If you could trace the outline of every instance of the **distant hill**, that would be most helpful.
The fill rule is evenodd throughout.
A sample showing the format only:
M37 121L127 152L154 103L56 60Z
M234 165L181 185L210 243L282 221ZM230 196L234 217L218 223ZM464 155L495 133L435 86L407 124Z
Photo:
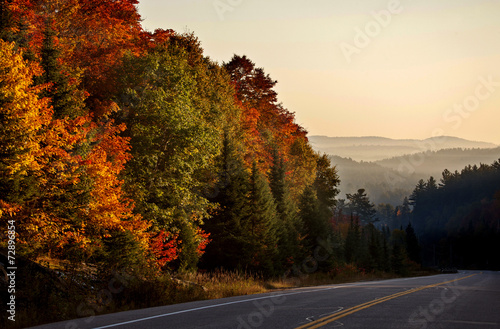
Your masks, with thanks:
M472 141L455 137L446 136L424 139L426 140L404 139L393 139L381 137L338 137L316 136L308 136L309 140L314 148L318 151L332 155L336 155L345 158L350 158L357 161L374 161L427 151L436 151L444 149L465 148L465 149L478 148L482 149L499 147L492 143Z
M376 204L383 203L388 203L395 206L401 204L405 196L409 196L420 178L426 180L432 175L439 182L442 176L442 172L446 169L452 172L456 170L460 171L467 165L491 164L500 158L500 147L486 148L495 144L476 142L451 137L439 145L453 146L458 144L475 146L475 148L451 148L420 152L414 152L374 161L356 160L351 155L357 152L363 153L362 158L366 159L368 153L359 151L369 149L368 145L360 146L361 143L377 143L378 147L372 147L378 152L384 149L386 154L391 152L397 154L408 148L408 143L425 142L412 140L392 140L387 138L373 137L361 137L355 138L343 137L334 139L338 145L347 145L353 141L358 141L358 146L353 147L343 146L338 149L351 153L346 157L329 154L332 164L336 166L341 181L339 198L345 199L346 193L354 193L360 188L365 188L371 201ZM311 141L316 150L323 151L318 145L326 145L331 137L313 136ZM434 140L426 140L429 145L432 141L437 145ZM374 151L373 155L377 155Z
M330 156L332 164L336 166L337 171L341 181L339 188L340 192L339 198L345 199L347 193L354 193L361 188L365 189L371 201L377 204L384 203L388 203L395 206L401 204L405 196L409 195L412 191L420 178L416 175L403 176L399 175L397 171L371 162L358 162L354 160L337 156ZM397 176L396 180L392 179Z
M459 149L459 148L422 152L411 155L407 155L376 161L374 163L394 170L404 175L411 173L426 177L433 176L440 179L443 170L447 169L452 172L462 170L465 166L470 165L490 164L500 158L500 147L487 149Z

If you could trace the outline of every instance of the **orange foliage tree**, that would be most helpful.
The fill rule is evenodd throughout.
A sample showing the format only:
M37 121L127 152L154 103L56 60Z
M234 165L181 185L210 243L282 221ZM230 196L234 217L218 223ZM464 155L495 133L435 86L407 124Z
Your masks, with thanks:
M42 73L40 66L23 61L21 52L14 51L14 45L1 41L1 79L2 145L1 149L2 193L0 215L7 216L17 221L19 247L25 254L33 256L47 254L65 259L76 257L79 261L87 259L102 246L101 240L116 231L131 231L144 250L149 246L148 222L133 213L133 202L125 197L121 189L122 181L117 177L130 156L127 152L129 148L127 139L118 135L124 126L114 126L112 122L99 125L91 121L89 116L54 118L52 109L48 105L49 99L38 96L47 85L33 87L33 77Z
M111 103L110 99L115 91L116 81L115 68L121 64L121 59L126 52L139 53L143 33L140 23L140 17L136 7L138 0L103 1L99 0L11 0L6 5L16 23L13 24L15 33L23 23L27 26L30 48L39 54L43 41L43 33L48 23L54 30L62 50L62 61L75 69L83 71L83 86L90 94L87 101L92 111L100 115L109 113Z
M246 151L245 157L246 167L250 167L253 160L258 159L258 167L262 173L267 174L272 166L272 152L277 151L289 168L288 178L293 182L293 197L297 198L304 186L310 184L314 179L314 175L316 156L308 143L305 130L295 122L295 116L280 104L277 99L277 94L273 89L277 82L264 72L263 68L257 68L253 62L245 56L235 56L224 66L229 73L236 92L236 101L243 109L241 127L244 133L244 143Z

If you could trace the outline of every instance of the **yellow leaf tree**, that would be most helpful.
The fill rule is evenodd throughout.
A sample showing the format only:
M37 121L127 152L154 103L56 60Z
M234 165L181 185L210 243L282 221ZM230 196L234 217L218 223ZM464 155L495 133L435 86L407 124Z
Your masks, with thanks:
M11 215L19 211L20 203L33 192L25 185L29 183L28 172L40 170L41 165L36 156L40 150L40 132L43 126L47 125L51 117L51 110L47 107L48 101L37 96L41 88L32 86L32 76L41 73L39 67L25 63L21 54L14 51L14 44L0 40L0 192L0 216Z
M50 98L40 99L39 95L46 86L33 87L33 76L42 74L40 66L23 61L21 52L14 51L14 45L0 40L0 190L0 208L1 224L5 226L7 219L15 221L19 250L26 255L34 257L45 255L73 261L86 261L97 251L103 248L103 239L128 230L139 247L146 252L149 243L148 222L142 220L140 216L133 213L133 203L124 196L121 187L123 182L117 178L130 156L128 139L118 136L125 126L115 126L112 121L100 124L93 121L87 116L56 118L49 106Z

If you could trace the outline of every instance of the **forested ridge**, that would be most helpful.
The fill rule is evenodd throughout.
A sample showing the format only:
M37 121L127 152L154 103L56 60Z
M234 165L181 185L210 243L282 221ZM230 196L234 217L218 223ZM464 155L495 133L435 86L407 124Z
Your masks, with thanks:
M312 151L303 128L295 123L294 115L278 102L274 81L247 57L235 55L228 63L218 64L207 58L195 35L158 30L150 34L141 28L135 1L2 1L2 71L1 214L5 225L7 219L15 221L18 252L32 259L46 256L74 263L94 263L105 272L124 264L160 270L193 270L212 241L211 255L227 236L233 236L242 247L237 268L248 267L274 274L274 265L297 256L279 247L299 238L308 223L298 223L298 205L306 189L312 202L318 202L318 211L326 215L325 208L333 206L338 179L327 158ZM205 262L209 267L230 265ZM115 256L118 251L122 253L119 265Z
M452 171L444 169L439 180L432 176L427 179L420 179L416 185L400 205L396 206L386 203L381 203L375 206L376 227L388 227L392 229L402 228L411 225L417 238L419 247L419 261L424 267L441 268L486 269L496 270L500 268L500 257L498 256L500 227L500 158L491 164L467 165L463 169Z
M460 171L454 171L444 170L439 182L432 176L427 180L419 181L409 199L412 206L412 222L421 241L423 261L428 265L441 266L452 266L461 268L492 269L498 270L500 266L500 259L498 252L500 245L500 159L489 165L485 164L471 166L467 166Z
M313 151L303 128L295 122L294 114L282 106L274 89L277 82L245 56L235 55L228 63L219 64L206 57L196 36L161 30L150 33L141 28L134 1L103 2L95 1L3 1L2 6L2 107L1 200L2 222L15 221L18 253L33 260L48 259L73 268L92 263L103 277L122 267L131 271L174 272L221 269L248 271L266 276L278 276L308 259L320 242L330 251L335 245L340 255L328 259L331 266L343 263L343 237L335 226L359 220L354 208L349 219L336 210L339 178L328 157Z
M383 203L395 206L400 205L405 196L409 196L420 178L431 177L440 177L444 169L451 171L462 170L465 166L484 163L491 163L497 159L500 153L500 148L478 149L471 149L455 148L436 151L430 151L400 156L393 158L370 162L363 161L359 162L348 158L330 155L330 159L335 165L341 180L339 187L341 192L338 196L343 197L345 193L351 193L357 190L360 186L365 188L373 202L377 204Z

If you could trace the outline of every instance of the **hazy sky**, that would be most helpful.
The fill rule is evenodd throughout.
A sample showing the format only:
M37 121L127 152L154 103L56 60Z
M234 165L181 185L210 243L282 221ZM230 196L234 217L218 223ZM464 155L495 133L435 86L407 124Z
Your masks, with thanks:
M144 20L142 26L151 31L157 28L173 29L179 32L192 31L198 36L207 56L221 63L229 61L234 54L246 55L278 82L276 89L281 103L296 115L297 122L305 127L311 135L346 136L381 136L393 138L426 138L436 135L448 135L500 144L500 0L396 0L390 1L364 0L140 0L139 10Z

